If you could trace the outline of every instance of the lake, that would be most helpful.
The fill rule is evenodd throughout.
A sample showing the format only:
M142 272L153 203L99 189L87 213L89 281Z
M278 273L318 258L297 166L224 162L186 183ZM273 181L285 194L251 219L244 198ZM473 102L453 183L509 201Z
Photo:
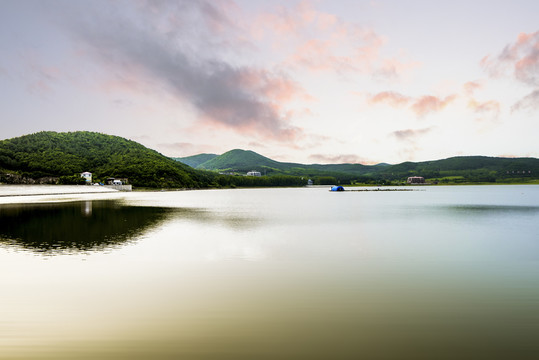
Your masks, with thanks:
M270 189L243 189L109 194L107 198L34 203L17 198L18 204L0 204L0 359L539 359L539 186L487 186L423 186L410 191L328 192L329 187Z

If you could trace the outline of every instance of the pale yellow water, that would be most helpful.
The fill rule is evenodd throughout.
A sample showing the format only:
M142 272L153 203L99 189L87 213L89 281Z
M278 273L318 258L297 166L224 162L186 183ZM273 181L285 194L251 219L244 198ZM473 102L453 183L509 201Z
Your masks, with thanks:
M416 192L331 193L325 188L225 190L124 194L113 201L90 201L37 205L0 204L0 359L536 359L539 351L539 187L525 186L428 187Z

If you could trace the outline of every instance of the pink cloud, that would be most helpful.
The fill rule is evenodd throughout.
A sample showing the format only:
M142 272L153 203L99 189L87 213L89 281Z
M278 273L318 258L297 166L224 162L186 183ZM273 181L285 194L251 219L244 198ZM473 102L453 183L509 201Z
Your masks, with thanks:
M415 101L411 106L412 111L414 111L417 115L421 117L433 112L438 112L442 110L450 103L456 99L456 95L450 95L444 98L440 98L435 96L430 95L426 95L419 98L415 100Z
M457 95L453 94L442 98L431 95L427 95L416 98L403 95L397 92L387 91L370 96L367 101L372 104L384 103L396 108L400 107L409 106L409 109L413 111L418 116L422 117L430 113L438 112L444 109L445 107L456 99Z
M269 29L279 36L296 36L308 29L312 28L324 31L329 29L337 24L338 20L337 16L319 11L314 8L311 1L301 1L294 7L288 7L280 6L274 10L263 13L258 15L254 23L258 29L262 28Z
M352 57L346 56L336 56L331 53L334 45L330 40L311 39L298 46L294 54L287 59L287 63L293 66L304 68L314 71L335 71L339 72L344 71L356 70L356 66Z
M464 98L468 98L467 108L473 111L476 114L481 116L475 120L482 121L487 117L491 119L497 119L500 113L501 109L501 103L496 100L479 101L474 98L475 92L484 88L485 86L485 81L479 80L466 82L463 86Z
M479 81L468 81L470 82L466 82L463 86L465 93L469 95L473 95L474 92L483 88L483 82Z
M471 99L468 103L468 108L472 109L475 113L482 114L487 114L491 115L497 118L500 112L501 106L499 102L495 100L493 100L482 102L478 102L473 99Z
M375 72L375 74L384 78L389 79L397 79L403 74L408 73L412 70L420 66L419 62L412 61L404 62L396 58L390 58L386 59L383 59L381 65Z
M309 156L310 160L316 163L329 164L365 164L369 163L365 159L354 154L332 155L318 154L314 154Z
M396 79L417 67L419 62L409 61L401 54L391 57L381 56L383 46L387 43L387 39L372 30L344 20L335 15L316 9L310 1L304 1L293 7L280 7L275 10L259 15L252 32L255 38L260 39L265 36L267 41L272 43L279 48L279 52L287 54L282 64L288 67L312 71L357 72L374 75L380 78Z
M300 99L306 101L312 100L312 98L299 84L283 74L276 74L260 69L246 69L238 74L237 76L231 80L237 83L236 84L249 90L254 94L260 94L269 101L273 102L277 105L282 104L295 99Z
M369 98L369 103L374 104L381 103L385 103L390 105L394 107L398 107L405 106L411 101L410 97L403 95L397 92L385 91L386 92L381 92Z
M480 63L483 68L493 77L501 76L511 71L516 79L528 85L539 86L539 31L536 32L528 34L524 33L519 34L515 42L506 46L497 56L488 55L483 58Z

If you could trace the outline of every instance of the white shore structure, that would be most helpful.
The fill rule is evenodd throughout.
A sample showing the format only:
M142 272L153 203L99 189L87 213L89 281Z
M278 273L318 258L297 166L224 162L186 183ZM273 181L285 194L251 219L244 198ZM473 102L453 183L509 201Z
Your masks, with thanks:
M111 187L103 186L71 185L0 185L0 204L15 203L40 202L63 201L83 200L104 199L114 198L122 196L123 192Z

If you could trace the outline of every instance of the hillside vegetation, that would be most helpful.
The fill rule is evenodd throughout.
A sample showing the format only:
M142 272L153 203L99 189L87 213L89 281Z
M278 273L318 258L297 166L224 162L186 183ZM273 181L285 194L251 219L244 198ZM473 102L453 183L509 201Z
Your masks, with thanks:
M214 154L202 154L176 160L167 157L138 143L120 137L91 132L74 132L68 133L40 132L33 134L0 141L0 183L51 183L70 184L84 182L79 175L86 170L92 173L94 182L104 182L108 177L128 178L130 183L137 187L172 188L245 187L278 186L304 186L310 178L317 184L403 184L408 176L423 176L431 183L464 183L475 182L504 183L527 182L539 179L539 158L495 158L478 156L460 157L424 162L407 162L395 165L382 164L374 165L348 164L303 164L279 162L250 151L236 149L218 156ZM235 176L222 173L245 174L253 169L267 176ZM179 161L191 163L196 169Z
M270 176L280 175L297 176L310 178L319 184L339 183L344 184L354 183L375 184L397 184L405 182L408 176L421 176L432 182L442 183L497 182L509 183L514 182L527 182L534 179L539 179L539 159L533 158L500 158L479 156L455 157L441 160L421 162L406 162L395 165L383 164L373 165L351 164L303 164L279 162L250 151L235 149L210 159L197 165L197 169L202 169L225 172L245 173L251 170L255 170ZM180 162L186 158L178 158Z
M190 167L166 157L153 150L149 149L138 143L120 137L91 132L74 132L68 133L40 132L38 133L0 141L0 182L12 182L21 183L34 181L49 183L75 183L80 182L80 173L86 171L92 172L94 181L103 181L109 177L128 178L130 183L136 186L151 187L203 187L207 185L208 180L203 173L196 171Z
M179 161L191 167L195 168L204 163L218 156L217 154L212 154L202 153L204 154L200 154L187 157L179 158L171 158L177 161Z

